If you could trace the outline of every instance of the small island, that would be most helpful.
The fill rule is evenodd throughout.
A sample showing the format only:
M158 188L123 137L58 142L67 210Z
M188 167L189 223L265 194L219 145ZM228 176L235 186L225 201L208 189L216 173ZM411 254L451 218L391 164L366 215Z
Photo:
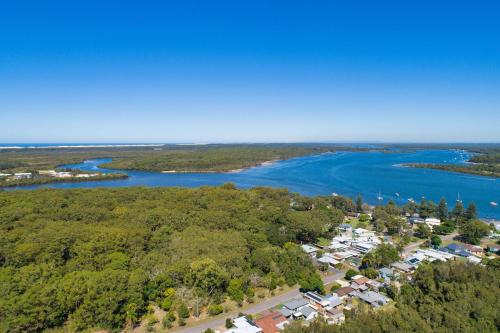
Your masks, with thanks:
M496 147L483 147L481 148L475 147L471 149L471 147L462 147L475 154L470 158L466 164L445 164L423 163L407 163L402 165L404 166L418 168L423 168L447 171L470 174L489 177L500 177L500 148Z
M27 172L18 172L10 174L8 173L0 173L0 187L12 187L32 185L38 185L54 183L63 183L78 182L95 181L110 180L127 178L128 175L121 173L112 173L108 174L102 173L88 173L81 171L67 171L45 170L37 170L39 171Z

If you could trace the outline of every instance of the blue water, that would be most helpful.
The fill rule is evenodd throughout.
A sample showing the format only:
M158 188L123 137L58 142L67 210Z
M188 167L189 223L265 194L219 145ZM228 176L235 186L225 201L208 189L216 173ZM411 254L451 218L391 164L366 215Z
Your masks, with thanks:
M500 208L491 206L490 201L500 202L500 179L434 170L402 167L401 163L465 163L470 155L464 151L442 150L422 150L407 152L344 152L302 157L279 162L269 166L256 167L237 173L218 173L166 174L138 171L128 171L129 178L120 180L74 183L60 183L54 184L22 187L28 189L44 187L57 188L82 188L138 186L171 186L194 187L205 185L218 185L228 182L234 182L239 188L248 188L258 186L267 186L283 188L306 195L323 195L333 193L353 197L361 194L366 202L372 204L381 203L377 200L378 192L383 198L383 204L391 199L400 204L405 204L410 197L419 202L422 196L437 203L441 197L445 197L450 205L454 205L458 192L465 205L472 201L476 203L481 216L485 218L500 219ZM117 172L117 170L100 169L98 165L109 161L109 159L97 159L78 164L64 166L88 171ZM398 199L396 192L401 195Z

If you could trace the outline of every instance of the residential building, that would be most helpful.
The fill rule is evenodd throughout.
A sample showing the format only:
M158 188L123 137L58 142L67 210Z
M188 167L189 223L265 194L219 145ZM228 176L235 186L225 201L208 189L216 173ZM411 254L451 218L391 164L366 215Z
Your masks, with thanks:
M432 230L434 226L439 226L441 223L440 219L430 217L425 219L425 224L431 228Z
M355 289L349 286L345 287L340 288L333 292L339 297L339 298L344 299L355 294Z
M235 326L231 328L226 331L228 333L261 333L263 332L262 328L258 327L254 322L243 316L242 316L233 320L233 326Z
M310 303L320 305L318 306L325 307L330 305L330 302L321 296L314 292L307 292L304 294L304 298L308 300Z
M284 327L289 322L285 316L278 312L271 312L266 314L257 320L255 320L255 324L262 329L262 333L276 333L281 331Z
M388 303L389 299L383 295L377 292L371 291L367 291L362 293L358 293L357 297L369 304L373 307L379 307Z
M32 178L32 173L28 172L26 173L14 173L14 179L28 179Z
M314 256L319 249L313 246L306 244L304 244L300 247L302 247L303 251L307 253L309 255Z
M400 261L393 263L390 265L393 269L394 271L405 274L410 274L414 271L415 267L407 263Z

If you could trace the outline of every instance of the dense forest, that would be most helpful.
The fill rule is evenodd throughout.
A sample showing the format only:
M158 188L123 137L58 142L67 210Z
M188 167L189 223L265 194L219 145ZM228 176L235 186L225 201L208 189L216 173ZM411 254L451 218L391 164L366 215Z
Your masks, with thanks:
M48 328L65 326L70 330L108 329L118 331L137 322L146 311L149 303L158 304L175 318L174 309L180 319L198 314L192 309L203 308L218 312L217 306L227 297L239 302L253 297L257 288L273 289L280 285L300 285L307 289L320 289L323 285L310 260L296 243L330 235L343 218L343 212L331 206L327 198L305 198L280 190L260 188L245 191L237 190L231 183L220 187L203 187L198 189L146 188L70 190L0 191L0 332L38 332Z
M152 155L133 156L116 158L109 163L101 165L102 167L116 169L159 171L196 172L222 172L236 170L256 166L264 162L270 161L287 159L300 156L317 154L334 151L332 148L324 147L272 146L265 147L255 146L232 146L227 147L214 147L210 149L186 150L168 150Z
M402 285L401 289L391 288L388 292L396 301L395 308L382 309L378 311L374 311L366 307L360 307L353 311L347 313L346 322L340 326L331 326L319 320L308 327L295 323L285 329L285 333L376 333L417 332L421 333L430 332L490 333L500 331L500 308L497 303L500 298L500 275L499 258L495 260L485 267L465 263L460 261L444 263L438 262L421 265L416 272L413 280Z
M253 166L268 161L341 150L348 150L365 151L365 149L356 148L332 144L220 144L198 145L176 145L167 144L159 146L133 147L89 147L22 149L0 149L0 172L29 172L40 170L57 168L59 165L80 163L87 159L100 158L114 158L112 162L107 165L111 168L158 171L175 170L184 172L219 171L226 171Z

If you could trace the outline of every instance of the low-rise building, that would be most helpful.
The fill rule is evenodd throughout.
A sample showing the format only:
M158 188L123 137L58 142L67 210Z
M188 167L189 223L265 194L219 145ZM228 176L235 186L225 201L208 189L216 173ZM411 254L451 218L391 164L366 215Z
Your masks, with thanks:
M24 173L14 173L14 179L28 179L32 178L32 173L30 172L26 172Z
M313 246L306 244L301 245L301 246L304 252L305 252L309 255L314 256L319 249Z
M258 319L254 321L256 325L261 328L263 333L277 333L284 329L284 326L289 323L289 322L285 316L278 312L269 312Z
M229 333L261 333L264 331L259 327L255 324L255 323L244 316L240 316L242 317L235 318L233 321L233 327L227 330L226 332Z
M357 297L369 304L373 307L379 307L384 305L388 303L389 299L383 295L377 292L371 291L365 291L367 292L359 293L358 292Z
M425 219L425 224L430 227L429 228L433 229L435 226L439 226L441 223L440 219L435 218L431 217Z
M334 294L338 296L339 298L344 299L354 295L356 291L350 286L346 286L348 287L343 287L338 289L334 291Z
M395 262L390 265L393 269L394 271L405 274L410 274L414 272L415 267L407 263L400 261L396 262Z
M304 294L304 298L308 300L310 303L318 305L322 307L326 307L330 305L330 302L323 297L314 292L307 292Z

